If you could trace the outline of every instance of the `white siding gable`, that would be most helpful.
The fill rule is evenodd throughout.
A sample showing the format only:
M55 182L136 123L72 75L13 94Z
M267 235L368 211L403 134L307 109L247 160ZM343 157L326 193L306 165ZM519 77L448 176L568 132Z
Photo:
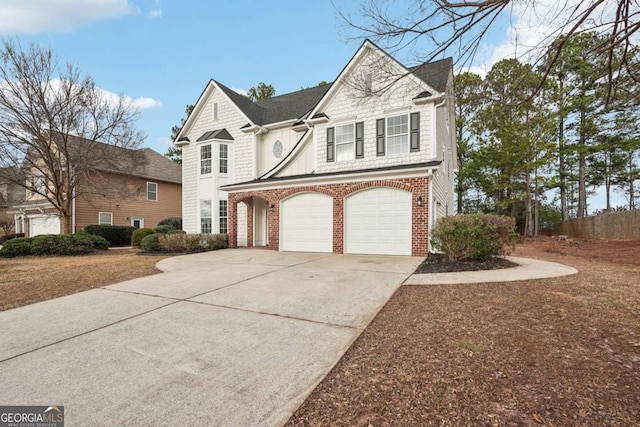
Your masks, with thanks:
M435 158L433 120L433 104L415 105L412 99L425 90L425 85L410 75L405 75L407 71L386 55L375 48L369 48L360 55L336 84L339 85L330 98L325 102L320 112L325 113L330 118L329 122L315 128L317 143L317 173L393 166L430 161ZM376 156L376 120L401 114L408 114L420 112L420 151L411 153L380 156ZM349 160L327 162L327 128L346 123L364 122L364 158ZM367 93L364 86L368 86L370 81L371 93Z

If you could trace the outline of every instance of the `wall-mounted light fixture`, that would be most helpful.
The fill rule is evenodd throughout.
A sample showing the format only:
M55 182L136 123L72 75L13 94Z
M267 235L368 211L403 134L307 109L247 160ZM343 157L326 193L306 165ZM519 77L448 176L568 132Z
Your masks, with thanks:
M418 207L422 207L423 205L423 200L422 196L419 196L417 200L417 205Z
M272 214L275 210L275 206L276 205L272 204L270 206L270 211Z

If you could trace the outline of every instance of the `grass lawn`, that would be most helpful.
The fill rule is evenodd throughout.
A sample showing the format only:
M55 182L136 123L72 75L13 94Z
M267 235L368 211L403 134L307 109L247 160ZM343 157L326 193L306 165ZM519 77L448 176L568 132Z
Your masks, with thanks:
M160 272L154 265L164 257L137 256L134 249L118 249L116 250L102 251L91 255L67 257L29 257L9 259L0 258L0 311L30 304L78 292Z
M558 262L578 268L580 274L560 278L504 283L401 287L328 375L288 422L287 426L516 426L640 426L640 242L599 242L573 239L559 242L550 238L539 238L520 245L514 255Z

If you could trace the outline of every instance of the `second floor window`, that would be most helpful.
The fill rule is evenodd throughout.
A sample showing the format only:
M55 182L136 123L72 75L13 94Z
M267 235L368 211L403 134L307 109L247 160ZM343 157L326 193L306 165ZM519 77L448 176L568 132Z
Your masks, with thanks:
M227 144L220 144L220 148L219 167L219 172L224 174L228 173L228 148Z
M211 174L211 145L202 145L200 148L200 174Z
M46 178L44 175L40 174L37 174L33 175L33 189L34 193L40 194L44 195L46 192Z
M336 126L335 129L335 137L336 157L337 161L351 160L355 158L355 137L354 124L346 124L348 125Z
M408 120L409 116L406 114L387 118L387 154L391 155L407 153L409 152L409 125Z
M150 201L157 201L158 199L158 183L148 182L147 185L147 200Z

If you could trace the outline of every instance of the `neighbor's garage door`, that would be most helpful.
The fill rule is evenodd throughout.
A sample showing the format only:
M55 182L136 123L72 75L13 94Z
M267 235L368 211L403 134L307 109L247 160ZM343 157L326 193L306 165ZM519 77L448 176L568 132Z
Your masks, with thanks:
M30 217L30 235L31 237L39 235L54 234L60 234L60 218L56 215L45 215L47 216Z
M346 198L345 209L345 253L360 254L411 255L412 193L392 188L379 187L360 191Z
M333 201L332 197L319 193L303 193L293 196L283 201L281 207L281 238L280 247L282 251L321 252L331 253L333 249Z

